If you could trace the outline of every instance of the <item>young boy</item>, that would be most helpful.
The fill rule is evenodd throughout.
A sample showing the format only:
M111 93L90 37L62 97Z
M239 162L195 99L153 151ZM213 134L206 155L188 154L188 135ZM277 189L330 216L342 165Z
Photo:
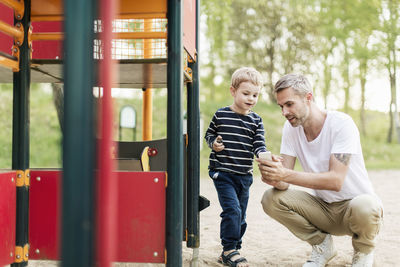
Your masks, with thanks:
M254 156L266 151L263 123L261 117L250 109L256 105L262 85L262 78L260 73L253 68L243 67L236 70L233 74L230 88L230 92L233 97L233 103L229 106L218 109L214 115L206 132L205 138L208 145L212 150L209 159L209 174L213 181L218 194L219 201L222 208L220 230L220 236L223 249L219 261L229 266L245 267L249 266L246 259L240 256L238 251L241 247L242 239L247 225L245 219L250 187L253 181L252 168Z

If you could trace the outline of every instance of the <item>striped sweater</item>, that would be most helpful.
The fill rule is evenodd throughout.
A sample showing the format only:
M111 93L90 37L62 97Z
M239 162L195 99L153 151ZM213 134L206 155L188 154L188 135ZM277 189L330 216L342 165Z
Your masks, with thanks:
M219 134L222 138L225 149L219 152L212 150L209 159L209 170L217 170L242 174L247 174L252 173L253 160L254 156L262 152L266 151L263 123L261 117L252 111L246 115L236 113L229 108L231 107L225 107L217 110L212 119L206 132L205 139L208 145L211 149L215 140Z

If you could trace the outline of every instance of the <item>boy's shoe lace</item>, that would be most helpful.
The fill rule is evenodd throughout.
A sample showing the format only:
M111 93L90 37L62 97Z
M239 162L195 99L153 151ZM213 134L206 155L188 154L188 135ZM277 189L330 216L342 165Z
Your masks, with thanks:
M328 234L322 243L315 245L312 246L312 251L310 259L302 266L304 267L324 267L337 253L334 246L332 238L332 236Z
M373 251L367 254L359 252L354 251L353 259L352 262L352 266L355 267L372 267L373 265L374 255Z

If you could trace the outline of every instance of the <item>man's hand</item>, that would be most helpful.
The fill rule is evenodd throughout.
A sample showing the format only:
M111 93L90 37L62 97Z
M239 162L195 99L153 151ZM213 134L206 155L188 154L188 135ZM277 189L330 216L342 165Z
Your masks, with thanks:
M274 187L279 190L287 190L289 186L290 185L286 183L281 181L275 181L267 179L263 177L261 177L261 180L265 183Z
M282 162L282 157L276 156L277 155L272 155L272 161L263 159L256 159L258 162L258 164L263 181L265 180L265 182L269 184L273 181L277 182L282 181L289 175L289 170L283 167Z
M260 172L262 176L261 178L263 182L272 186L279 190L284 190L288 189L289 186L290 185L282 181L284 167L282 165L283 158L281 156L273 155L272 156L272 161L263 159L257 159L259 166ZM277 173L282 174L276 176L273 174L279 174Z
M213 150L217 152L219 152L223 150L225 148L222 141L222 137L221 136L217 136L217 137L214 141L213 146Z

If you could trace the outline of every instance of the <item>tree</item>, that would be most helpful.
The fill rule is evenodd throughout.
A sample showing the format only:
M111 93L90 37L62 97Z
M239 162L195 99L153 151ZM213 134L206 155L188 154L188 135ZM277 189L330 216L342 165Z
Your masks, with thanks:
M325 108L327 108L328 97L331 92L332 72L334 65L333 59L334 57L334 49L338 46L337 29L335 25L335 18L338 12L336 9L338 8L333 1L314 1L314 3L318 19L317 30L316 36L317 42L314 43L316 53L320 56L318 58L323 68L321 75L322 75L322 95L324 102Z
M381 2L383 5L382 12L382 21L383 19L382 31L384 34L383 42L385 43L386 66L389 76L390 83L391 97L389 109L390 123L387 138L387 142L390 143L392 142L393 134L397 134L397 143L400 143L400 128L398 116L397 97L396 91L397 87L397 82L396 78L397 72L397 65L399 64L397 60L397 53L398 47L396 47L396 43L399 38L399 32L400 34L399 25L400 0L385 0Z
M269 97L273 100L273 83L280 75L291 72L299 72L312 73L323 96L325 107L327 107L328 97L334 93L334 87L344 90L343 107L345 112L349 112L351 95L350 89L359 81L361 96L360 110L361 132L366 134L365 115L365 93L368 76L371 72L371 62L377 62L376 58L384 52L385 68L388 72L391 86L390 127L387 140L391 141L393 133L397 132L397 138L400 143L400 127L399 123L396 90L396 80L398 61L399 30L400 0L294 0L284 1L232 0L226 1L206 0L202 2L207 14L207 36L210 40L210 60L205 71L204 87L212 86L216 75L223 75L224 80L228 80L232 71L238 67L248 65L255 67L265 76ZM378 30L379 14L381 14L380 20L381 24L380 30ZM377 49L378 45L384 45L383 48ZM381 32L382 39L377 38Z
M370 60L377 56L377 47L371 44L371 39L375 31L379 29L379 13L380 9L379 2L372 0L366 0L359 2L356 7L359 15L354 18L355 24L359 26L353 30L353 36L354 44L353 42L354 59L358 61L358 78L360 82L361 92L360 119L361 134L366 135L365 103L365 90L367 79L368 69Z
M283 28L282 15L284 12L284 6L280 2L275 0L271 1L259 1L233 0L233 11L232 22L229 28L229 46L232 50L231 57L228 59L230 71L240 65L249 65L253 66L260 71L266 73L266 83L267 91L271 100L274 100L273 93L273 88L274 74L277 68L277 55L279 52L279 41L282 35Z
M218 70L224 72L227 78L233 70L241 66L253 66L266 76L266 86L270 99L274 101L273 92L273 84L278 75L293 71L307 71L313 55L310 41L315 17L304 13L314 11L293 1L285 2L274 0L269 1L247 0L232 0L230 8L225 6L220 10L223 1L207 0L204 4L206 12L211 12L207 14L208 28L207 35L211 40L211 48L214 61L222 63ZM212 66L209 76L213 76ZM298 16L298 14L305 14L304 16Z
M352 48L352 44L354 44L354 40L351 35L352 31L358 27L356 18L359 16L358 11L358 4L361 2L357 0L337 0L339 1L334 1L336 6L334 10L336 11L335 24L337 28L337 34L343 56L340 66L341 74L343 80L344 100L343 108L346 114L349 110L350 90L352 83L350 68L350 64L352 59L353 52Z
M223 88L214 82L215 77L220 76L226 81L229 80L226 71L225 64L226 56L230 54L226 50L226 46L228 38L228 29L231 22L232 10L231 0L224 1L214 0L207 0L205 1L201 1L202 14L206 14L201 19L206 21L206 31L207 43L210 47L207 51L207 57L202 56L202 76L201 78L204 91L208 92L208 98L215 97L213 98L219 99L227 94L223 92ZM201 45L204 44L203 40Z

